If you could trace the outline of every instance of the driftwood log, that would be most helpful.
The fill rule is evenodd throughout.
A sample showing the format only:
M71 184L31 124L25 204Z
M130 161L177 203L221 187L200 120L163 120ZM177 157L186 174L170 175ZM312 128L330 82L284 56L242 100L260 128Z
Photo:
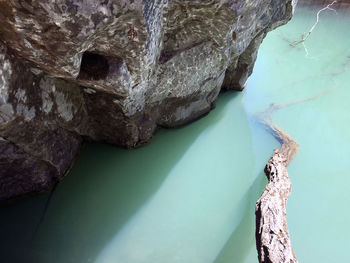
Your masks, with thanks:
M264 171L268 179L268 183L261 197L257 202L256 207L256 243L259 262L264 263L293 263L298 262L293 251L287 226L286 211L286 206L288 197L291 191L291 183L289 179L288 173L286 168L296 154L299 145L285 132L274 124L266 116L260 116L259 121L281 144L281 148L273 151L275 152L267 163Z
M343 65L343 67L340 71L334 72L322 73L322 76L330 76L334 84L334 86L323 91L313 96L284 104L272 104L263 112L254 116L254 119L277 140L281 145L280 149L276 149L266 165L264 171L268 179L268 183L262 195L256 204L256 245L258 253L258 258L260 263L294 263L298 262L293 250L287 225L286 210L287 200L291 191L291 183L287 171L287 167L295 156L298 150L298 144L287 133L272 122L273 113L278 110L285 107L315 99L337 88L335 77L347 71L350 65L350 61L348 57ZM299 41L290 44L293 46L302 43L307 39L319 21L319 16L322 11L329 10L336 11L330 7L338 1L334 1L318 11L315 23L306 35ZM307 78L319 77L315 75ZM305 51L307 52L306 46Z
M287 171L287 167L295 156L298 150L298 145L296 141L282 129L272 122L272 115L279 109L315 99L337 88L337 84L332 87L324 90L313 96L283 104L272 104L263 112L254 115L254 119L281 144L280 149L275 149L274 153L267 163L264 170L268 180L268 183L262 195L256 204L256 245L258 253L258 258L260 263L294 263L298 262L294 253L292 247L288 230L286 214L286 204L291 191L291 183ZM350 62L348 60L341 72L331 73L331 76L339 75L347 70Z

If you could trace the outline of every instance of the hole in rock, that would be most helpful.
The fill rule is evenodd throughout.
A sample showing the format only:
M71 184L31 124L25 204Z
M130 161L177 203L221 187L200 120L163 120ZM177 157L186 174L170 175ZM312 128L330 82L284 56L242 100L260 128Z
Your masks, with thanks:
M159 63L162 64L166 63L168 61L178 53L175 51L163 51L160 55L159 59Z
M232 40L235 41L236 41L237 37L236 32L233 32L232 35Z
M96 80L105 79L109 72L109 66L108 59L105 57L101 55L95 53L85 52L82 58L79 76L78 78L80 79L89 80Z

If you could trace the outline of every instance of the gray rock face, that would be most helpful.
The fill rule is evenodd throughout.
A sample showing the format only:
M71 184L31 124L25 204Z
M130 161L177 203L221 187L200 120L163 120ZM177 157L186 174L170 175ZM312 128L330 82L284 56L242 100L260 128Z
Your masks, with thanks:
M293 0L220 0L200 1L164 0L38 0L34 1L15 0L0 1L0 199L4 200L26 193L40 191L64 175L78 151L83 138L111 143L125 147L134 147L149 141L157 127L174 127L188 123L209 112L214 106L221 88L242 90L252 70L258 47L268 31L287 22L292 16Z

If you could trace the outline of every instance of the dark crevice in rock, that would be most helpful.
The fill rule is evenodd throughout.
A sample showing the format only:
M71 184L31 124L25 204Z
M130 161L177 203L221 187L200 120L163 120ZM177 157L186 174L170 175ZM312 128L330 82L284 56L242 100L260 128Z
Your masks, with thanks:
M159 59L159 64L164 64L177 54L178 51L163 51L160 56Z
M175 50L163 50L160 55L159 60L159 64L164 64L170 60L177 55L181 53L191 49L192 48L196 47L208 41L200 41L202 42L194 43L193 45L183 48Z
M97 80L104 79L107 77L109 70L109 66L108 59L105 57L101 55L94 53L88 52L84 52L84 53L82 57L80 71L78 78L80 79L87 80Z
M208 82L212 80L214 80L214 78L212 77L210 77L206 79L201 82L199 86L202 87Z
M236 41L237 37L237 36L236 32L233 32L232 35L232 37L231 37L233 41Z

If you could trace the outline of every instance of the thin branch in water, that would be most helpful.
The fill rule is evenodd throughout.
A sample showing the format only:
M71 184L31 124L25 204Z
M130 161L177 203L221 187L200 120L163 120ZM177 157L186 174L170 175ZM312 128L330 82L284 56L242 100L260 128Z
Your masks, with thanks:
M305 36L303 35L301 40L297 41L293 43L290 44L293 46L295 46L306 41L306 40L310 35L312 32L316 27L319 22L319 19L320 13L326 10L330 10L335 12L336 13L337 13L335 9L331 8L337 1L333 1L333 2L329 4L325 7L321 9L317 12L316 21L309 31Z
M333 90L337 88L337 86L333 86L333 87L326 89L322 91L321 92L316 94L316 95L299 100L291 102L284 104L279 104L278 107L279 107L278 109L289 106L300 103L315 99L323 95L328 92Z
M350 56L347 56L346 59L342 65L342 67L340 70L336 71L330 71L323 73L319 73L306 76L303 78L296 81L291 82L286 85L286 87L292 87L297 85L300 83L311 80L317 78L325 77L330 76L334 83L334 77L338 76L344 73L349 69L350 65Z
M309 53L307 48L305 44L305 42L302 43L306 54L305 57L307 57Z
M316 27L318 24L320 20L320 16L321 12L326 11L324 10L329 10L334 11L337 15L337 11L333 8L330 6L333 6L338 1L333 1L333 2L329 4L323 8L318 11L316 17L316 21L310 29L308 33L306 35L304 34L301 35L301 40L296 41L292 41L283 35L280 35L282 39L283 40L289 43L289 47L290 46L285 52L286 53L293 49L295 47L299 45L299 44L303 44L303 47L306 55L304 56L307 57L309 56L309 52L304 42L305 42L312 32Z
M53 186L45 203L44 209L39 221L34 231L34 233L32 237L32 240L34 240L43 222L48 210L50 204L54 193L57 188L59 182L57 181Z

